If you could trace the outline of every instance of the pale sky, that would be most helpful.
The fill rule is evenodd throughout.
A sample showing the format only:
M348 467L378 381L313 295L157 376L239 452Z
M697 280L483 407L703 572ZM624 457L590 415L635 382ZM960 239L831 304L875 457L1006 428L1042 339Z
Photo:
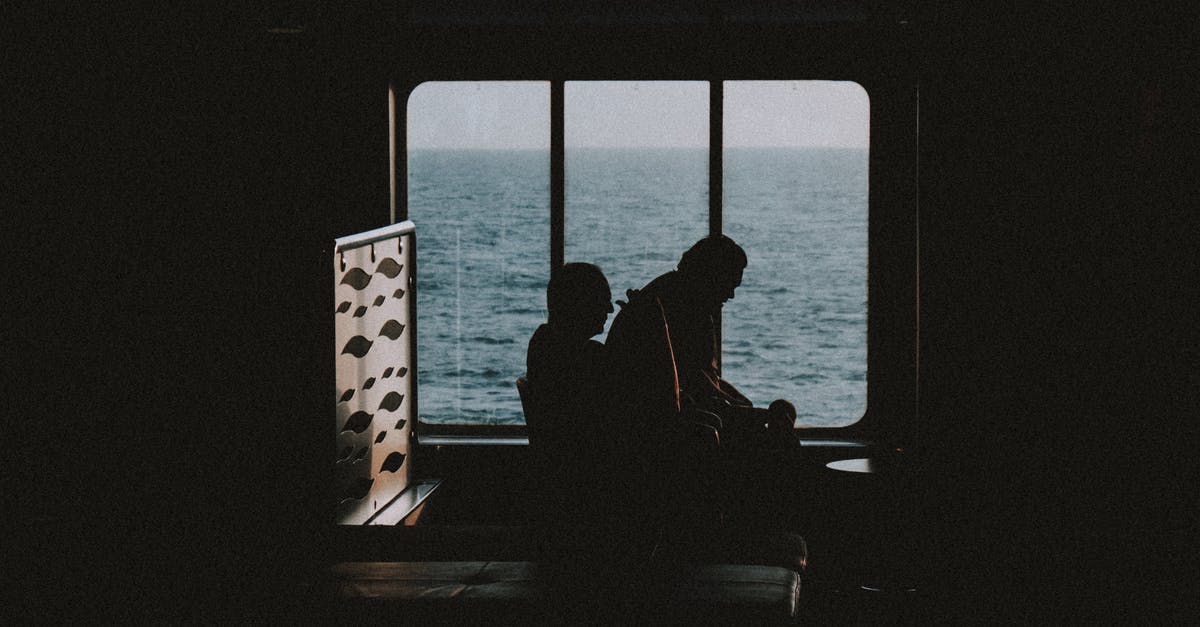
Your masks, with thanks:
M569 147L706 147L708 143L708 82L601 82L567 81L564 90L565 143ZM725 81L724 142L727 147L772 146L867 147L869 135L869 98L857 83L832 81ZM418 85L408 100L408 143L410 149L439 148L549 149L549 82L431 82Z

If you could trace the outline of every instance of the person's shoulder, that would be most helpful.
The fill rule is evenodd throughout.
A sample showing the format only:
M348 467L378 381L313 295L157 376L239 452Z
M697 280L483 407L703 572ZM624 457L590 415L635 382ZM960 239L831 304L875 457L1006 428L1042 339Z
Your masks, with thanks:
M615 352L630 351L636 352L651 338L663 332L664 318L663 308L658 296L651 291L645 290L628 290L628 301L618 301L620 309L610 329L606 346Z
M657 297L670 290L677 284L679 278L678 271L672 270L657 277L648 283L640 292L648 296Z
M540 324L531 336L528 345L531 352L537 347L545 345L549 340L552 333L547 324Z
M626 298L617 302L619 309L613 323L614 327L622 326L617 320L624 322L631 317L640 318L652 310L650 306L656 303L657 297L653 292L646 289L638 290L631 289L626 291Z
M548 324L544 323L537 327L531 337L530 342L541 341L547 339L552 332Z
M626 291L626 299L617 301L622 311L631 310L641 310L648 309L651 304L657 304L661 306L661 302L665 295L671 292L678 280L677 271L672 271L655 278L639 290L631 289Z
M557 343L553 338L553 330L546 324L542 324L535 331L528 342L526 359L527 361L527 369L531 367L536 368L542 364L553 350L553 346Z
M529 342L529 358L544 358L562 359L580 352L582 350L590 350L594 348L602 348L604 344L588 339L581 339L549 324L543 324L536 329Z

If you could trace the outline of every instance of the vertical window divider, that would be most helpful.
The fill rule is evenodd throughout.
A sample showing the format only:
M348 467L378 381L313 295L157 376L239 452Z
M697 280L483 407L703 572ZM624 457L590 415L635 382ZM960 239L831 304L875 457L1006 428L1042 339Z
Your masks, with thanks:
M718 235L722 233L723 183L723 82L719 80L710 80L709 85L709 224L709 235Z
M397 84L393 82L389 85L388 96L389 149L390 183L390 199L389 216L391 224L408 220L407 175L407 120L398 120L397 116L406 112L397 110Z
M551 134L550 139L550 271L563 265L565 260L565 138L564 115L564 80L552 80L550 99L551 108L550 117Z
M709 80L709 169L708 173L709 195L709 235L720 235L723 230L723 82L719 80ZM719 308L714 317L715 344L714 353L718 375L721 372L722 358L722 320Z

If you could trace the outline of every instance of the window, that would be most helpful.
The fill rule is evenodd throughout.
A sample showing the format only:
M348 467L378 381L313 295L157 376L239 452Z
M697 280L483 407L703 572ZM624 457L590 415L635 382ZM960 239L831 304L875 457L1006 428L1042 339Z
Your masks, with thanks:
M724 83L724 232L745 247L750 261L736 297L723 310L722 373L759 405L781 397L796 404L798 426L841 427L859 420L866 407L869 99L857 83L826 81L728 81Z
M513 380L524 372L526 342L538 325L545 320L545 285L548 278L549 164L549 85L544 82L429 82L416 86L407 105L409 217L418 228L417 332L420 421L435 424L511 424L524 422Z

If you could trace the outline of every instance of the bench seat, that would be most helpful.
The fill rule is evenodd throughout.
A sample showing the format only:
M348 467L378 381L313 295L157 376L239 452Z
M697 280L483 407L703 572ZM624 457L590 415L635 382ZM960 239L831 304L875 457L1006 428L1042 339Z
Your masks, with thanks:
M340 560L349 561L543 561L550 557L543 549L542 533L533 527L493 525L446 525L418 526L411 527L354 527L342 538ZM714 564L729 563L785 567L803 575L807 567L808 551L804 539L797 534L781 532L737 533L730 531L698 541L664 538L659 548L660 557L667 560L696 562Z
M710 621L745 620L789 623L797 614L801 579L796 572L783 567L736 564L671 565L607 578L592 571L528 562L475 562L342 562L330 567L329 589L331 597L365 612L354 616L382 621L419 618L449 623L479 619L494 623L515 619L554 620L602 619L634 622L705 623Z

